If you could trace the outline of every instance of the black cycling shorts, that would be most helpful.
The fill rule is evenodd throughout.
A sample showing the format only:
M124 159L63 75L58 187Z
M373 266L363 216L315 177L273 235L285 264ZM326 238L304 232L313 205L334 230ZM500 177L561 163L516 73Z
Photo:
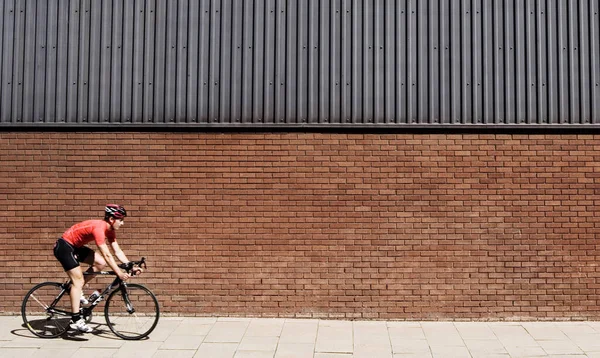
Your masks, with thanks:
M79 262L83 262L90 255L94 255L94 251L91 249L85 246L78 248L73 247L72 245L62 238L61 238L56 241L54 248L54 254L57 259L61 264L66 272L76 267L80 266Z

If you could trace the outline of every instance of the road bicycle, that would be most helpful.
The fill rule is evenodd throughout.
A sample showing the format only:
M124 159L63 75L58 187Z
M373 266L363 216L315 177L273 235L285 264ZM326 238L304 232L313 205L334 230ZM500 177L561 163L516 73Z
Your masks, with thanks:
M148 289L141 285L122 281L114 271L103 271L91 273L84 272L84 275L112 275L117 276L89 305L81 308L81 314L88 323L91 319L93 309L107 296L104 308L104 314L107 325L114 334L125 340L139 340L149 335L157 325L159 318L159 304L154 294ZM33 287L24 297L21 309L22 318L26 326L34 335L44 338L54 338L63 334L68 330L72 313L69 294L72 281L68 279L66 283L44 282ZM140 260L118 265L129 274L135 275L134 266L146 268L145 257Z

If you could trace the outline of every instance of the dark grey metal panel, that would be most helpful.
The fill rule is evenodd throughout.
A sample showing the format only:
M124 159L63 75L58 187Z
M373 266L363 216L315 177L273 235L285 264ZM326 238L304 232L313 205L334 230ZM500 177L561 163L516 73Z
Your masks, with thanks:
M306 126L322 127L357 126L405 127L470 126L565 126L600 125L600 0L301 0L0 0L0 126L114 126L283 127Z

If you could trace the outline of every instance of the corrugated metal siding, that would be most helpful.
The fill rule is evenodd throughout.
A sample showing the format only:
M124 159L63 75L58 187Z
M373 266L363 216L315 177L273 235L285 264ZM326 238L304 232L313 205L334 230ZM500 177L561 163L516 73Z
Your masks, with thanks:
M55 126L171 125L176 126L352 126L379 125L383 126L566 125L600 125L600 0L186 0L0 0L0 126L26 125Z

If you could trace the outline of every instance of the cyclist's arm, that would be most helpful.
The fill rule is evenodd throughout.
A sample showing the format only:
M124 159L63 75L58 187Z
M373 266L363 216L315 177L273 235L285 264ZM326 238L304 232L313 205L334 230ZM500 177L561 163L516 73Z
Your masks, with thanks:
M123 263L127 263L130 261L120 247L116 241L112 241L111 245L115 254L119 260ZM133 269L135 274L139 274L143 272L143 268L137 266Z
M130 261L126 256L125 254L119 246L117 242L115 241L114 240L111 244L111 245L116 257L123 263L127 263Z
M111 253L106 243L103 244L97 245L102 255L109 266L121 279L126 279L125 277L129 278L128 277L128 275L123 272L118 266Z

